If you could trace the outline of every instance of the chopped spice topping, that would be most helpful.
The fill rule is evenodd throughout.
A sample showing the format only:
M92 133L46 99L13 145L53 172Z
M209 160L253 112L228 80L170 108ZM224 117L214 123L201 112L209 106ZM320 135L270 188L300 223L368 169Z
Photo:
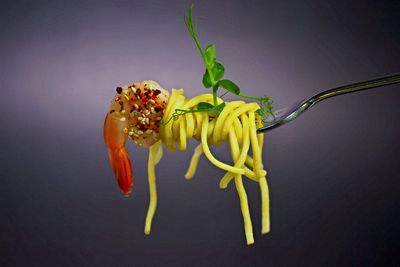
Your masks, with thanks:
M122 87L116 87L117 94L114 98L115 102L109 112L115 114L119 120L128 122L129 126L123 130L132 140L139 145L147 147L159 139L159 132L160 122L162 119L166 103L164 95L161 96L162 90L155 87L153 83L135 83L130 85Z

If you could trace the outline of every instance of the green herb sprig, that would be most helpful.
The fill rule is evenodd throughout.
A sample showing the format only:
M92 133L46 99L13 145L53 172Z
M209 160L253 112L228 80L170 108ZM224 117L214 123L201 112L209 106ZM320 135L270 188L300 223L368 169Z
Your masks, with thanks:
M272 100L267 96L263 96L261 97L242 94L240 88L233 81L226 79L221 79L224 77L225 69L221 63L217 61L215 44L210 44L204 50L200 43L197 32L197 26L193 21L193 11L194 5L192 4L189 9L187 14L184 15L184 20L186 27L194 41L203 60L205 67L205 72L203 76L202 83L205 88L212 88L213 98L213 104L202 102L198 103L197 109L190 110L176 109L169 120L164 123L168 123L171 119L176 120L182 115L195 112L209 112L214 113L217 115L222 111L225 105L224 102L218 105L217 100L217 92L220 87L231 93L247 99L251 99L259 101L261 108L256 111L265 120L269 115L273 115L272 110Z

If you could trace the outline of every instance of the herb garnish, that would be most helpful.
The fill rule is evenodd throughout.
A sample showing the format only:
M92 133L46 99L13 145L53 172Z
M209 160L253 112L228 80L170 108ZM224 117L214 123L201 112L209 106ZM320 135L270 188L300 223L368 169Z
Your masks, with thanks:
M172 116L165 124L169 122L171 119L176 120L182 115L195 112L211 112L217 115L222 111L225 105L224 102L218 105L217 100L217 92L220 87L231 93L247 99L259 100L260 106L262 107L255 112L263 117L264 121L269 115L273 115L272 110L272 100L266 95L261 97L242 94L240 88L233 81L226 79L221 79L224 77L225 69L221 63L217 61L216 54L216 46L213 44L208 45L204 50L200 43L197 32L197 26L193 21L193 9L194 5L192 4L189 9L187 14L184 15L184 22L200 53L206 69L202 81L204 88L212 88L213 96L213 104L202 102L198 103L197 109L187 110L177 109L173 112Z

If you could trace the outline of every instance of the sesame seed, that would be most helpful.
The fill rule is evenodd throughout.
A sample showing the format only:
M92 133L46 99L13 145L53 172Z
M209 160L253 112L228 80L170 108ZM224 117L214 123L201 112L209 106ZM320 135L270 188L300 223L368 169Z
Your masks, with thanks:
M149 124L149 118L147 118L149 117L145 118L146 124Z
M138 130L137 133L137 134L142 135L144 132L142 130Z
M149 99L149 101L151 104L155 104L155 101L153 99Z
M121 121L126 121L126 118L125 117L121 117L120 120Z
M135 109L139 109L139 106L135 103L134 102L134 107Z
M157 112L155 111L154 107L152 107L150 108L151 112L152 114L153 112L153 114Z
M148 134L151 134L153 132L151 131L153 130L150 129L146 130L147 135Z
M159 121L163 118L160 117L157 117L156 120Z
M131 130L129 133L129 136L132 136L133 134L133 132Z
M127 111L123 110L122 109L121 114L125 114L125 112Z
M129 100L129 97L128 96L124 94L123 96L127 99L125 100Z

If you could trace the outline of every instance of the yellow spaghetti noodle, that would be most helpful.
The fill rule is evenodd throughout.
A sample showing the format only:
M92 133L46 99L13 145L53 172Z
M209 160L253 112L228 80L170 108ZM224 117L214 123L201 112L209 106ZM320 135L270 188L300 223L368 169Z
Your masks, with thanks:
M165 145L168 151L173 152L178 146L179 150L186 150L187 140L194 138L202 143L195 150L188 169L185 175L185 179L190 179L194 176L200 156L204 154L209 161L216 166L226 171L219 184L220 188L226 188L229 183L234 180L240 203L241 211L243 216L245 235L247 244L254 244L253 232L247 196L242 180L244 176L259 184L261 194L262 234L268 233L270 229L269 210L269 192L266 178L267 172L263 169L262 156L263 134L257 134L256 128L262 125L261 117L255 113L259 106L255 103L246 103L242 101L227 102L221 113L217 117L212 117L206 112L197 112L181 115L178 119L165 124L160 127L161 140ZM148 166L148 171L150 195L150 203L146 218L145 229L146 234L150 233L152 220L157 206L157 194L156 187L155 166L162 157L162 146L160 141L150 147ZM190 99L184 98L184 89L173 90L164 114L164 121L168 120L176 109L196 109L198 103L203 102L213 103L213 94L203 94ZM210 150L210 146L222 144L225 140L229 142L231 155L234 162L233 166L223 162L214 157ZM248 154L251 146L252 156ZM218 104L223 102L218 99Z

